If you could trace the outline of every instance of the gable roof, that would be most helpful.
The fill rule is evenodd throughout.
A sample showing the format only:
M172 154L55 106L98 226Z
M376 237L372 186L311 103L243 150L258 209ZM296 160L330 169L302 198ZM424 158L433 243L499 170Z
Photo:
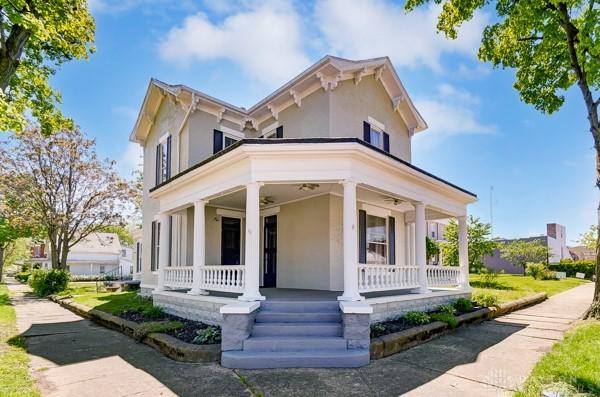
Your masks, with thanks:
M427 124L417 110L400 80L389 58L384 57L355 61L328 55L308 68L281 87L248 109L236 106L184 85L171 85L155 79L151 79L139 114L130 137L131 141L142 143L146 139L162 101L166 98L180 105L184 111L189 112L198 109L214 114L220 122L223 118L239 125L241 130L247 128L249 123L251 128L258 129L259 124L272 117L277 120L279 112L292 105L301 106L302 99L319 89L330 91L334 90L340 81L352 79L358 85L364 76L374 75L376 80L381 82L390 99L390 105L402 118L412 134L427 129Z
M120 239L116 233L92 233L73 246L70 251L70 253L77 254L119 254L121 249Z

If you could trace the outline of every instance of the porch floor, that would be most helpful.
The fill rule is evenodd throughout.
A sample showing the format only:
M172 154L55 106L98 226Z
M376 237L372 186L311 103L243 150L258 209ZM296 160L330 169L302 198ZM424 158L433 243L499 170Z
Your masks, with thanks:
M342 291L332 291L305 289L279 288L260 288L260 292L267 300L276 301L336 301L338 296L342 296ZM366 293L360 294L367 298L373 298L389 296L406 295L411 294L410 290L396 290L392 291L386 291ZM210 295L237 299L240 294L234 294L222 292L215 292L211 291Z

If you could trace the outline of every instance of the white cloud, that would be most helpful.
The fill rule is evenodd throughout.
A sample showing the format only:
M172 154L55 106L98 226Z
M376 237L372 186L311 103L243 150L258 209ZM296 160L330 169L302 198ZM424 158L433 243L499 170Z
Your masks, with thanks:
M388 55L397 66L417 67L423 65L437 71L441 71L440 58L443 53L457 53L474 57L480 43L482 30L487 21L487 15L477 12L472 20L461 27L458 40L446 39L444 35L435 33L440 6L432 6L419 8L407 14L402 6L383 0L318 0L315 7L316 23L324 35L324 39L332 52L338 55L353 58L367 58Z
M458 89L448 84L443 84L438 87L438 93L430 98L415 99L415 105L430 127L425 132L415 135L415 140L419 149L428 149L437 146L446 138L450 136L466 134L488 134L496 132L496 126L480 121L477 116L477 112L480 98L467 91Z
M117 106L112 109L112 112L127 119L129 121L134 122L137 118L139 112L140 111L136 109L131 107L125 106Z
M127 12L135 9L145 13L151 14L168 12L175 9L192 10L197 9L197 6L194 2L194 0L179 0L175 2L171 0L88 0L88 4L89 10L93 13L99 13L118 14Z
M229 60L239 65L247 74L272 87L281 84L309 65L309 61L302 48L302 32L300 18L291 4L283 1L268 1L259 3L252 3L246 8L240 7L238 12L228 15L219 23L212 22L204 12L187 17L181 26L173 28L169 31L166 38L159 46L159 52L164 59L178 63L188 63L196 60L201 61L221 59Z
M117 161L117 169L123 178L132 179L134 171L141 171L143 161L142 157L143 153L141 146L138 144L133 142L129 142L122 153Z

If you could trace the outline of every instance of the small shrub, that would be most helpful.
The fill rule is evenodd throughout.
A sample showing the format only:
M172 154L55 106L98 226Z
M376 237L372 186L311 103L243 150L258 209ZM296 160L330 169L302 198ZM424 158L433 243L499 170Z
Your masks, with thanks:
M453 305L447 304L448 305L443 305L441 306L437 309L439 313L442 313L454 315L456 313L456 309Z
M463 298L459 298L454 302L454 306L458 312L464 313L472 311L473 307L473 306L472 302L468 299Z
M498 297L495 295L487 293L480 293L473 296L473 301L477 303L479 305L483 307L491 307L497 305L498 301Z
M35 269L28 278L28 283L31 287L36 295L41 296L45 296L57 293L66 290L69 280L69 274L67 271L58 269Z
M564 259L557 263L553 263L548 266L548 269L553 271L560 272L565 272L568 277L575 277L576 273L584 273L586 279L591 279L594 274L595 276L596 266L594 260L580 260L574 261L571 259Z
M409 312L404 315L404 319L408 324L415 325L423 325L427 324L431 322L431 318L430 317L427 313L419 311L412 311L410 312Z
M197 344L210 344L219 343L221 340L221 332L220 328L212 326L208 326L208 327L201 329L197 331L197 336L193 339L192 343Z
M527 263L526 266L526 275L528 275L532 277L537 280L542 278L543 274L547 271L546 265L542 263Z
M540 277L541 280L558 280L556 277L556 272L547 269L543 271Z
M450 327L451 328L456 328L458 324L458 320L453 314L447 313L435 313L430 315L431 319L435 321L441 321L447 323Z
M370 325L370 332L372 337L376 337L382 335L386 333L386 328L384 324L380 323L375 323Z
M148 334L155 333L164 333L168 331L175 330L183 327L183 323L176 321L160 321L156 322L149 322L141 323L135 330L133 336L136 340L140 341L145 338Z
M19 282L26 283L31 274L29 271L23 271L15 274L15 276L14 276Z
M141 313L144 317L151 318L159 318L164 316L165 314L164 310L161 307L157 306L149 306L151 307L144 308L141 312Z

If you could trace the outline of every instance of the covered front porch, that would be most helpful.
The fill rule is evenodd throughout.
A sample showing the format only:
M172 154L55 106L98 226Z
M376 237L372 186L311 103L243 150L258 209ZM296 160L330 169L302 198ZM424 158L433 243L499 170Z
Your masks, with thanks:
M284 140L278 144L241 144L232 150L152 191L151 196L160 202L160 211L153 224L152 252L159 279L154 295L169 291L178 295L183 303L184 296L206 302L256 301L300 297L304 299L323 297L345 301L362 301L391 307L393 302L414 299L430 294L461 295L469 291L466 222L466 205L475 200L473 195L394 158L354 142L306 144ZM459 226L459 266L427 266L425 241L427 220L456 218Z

